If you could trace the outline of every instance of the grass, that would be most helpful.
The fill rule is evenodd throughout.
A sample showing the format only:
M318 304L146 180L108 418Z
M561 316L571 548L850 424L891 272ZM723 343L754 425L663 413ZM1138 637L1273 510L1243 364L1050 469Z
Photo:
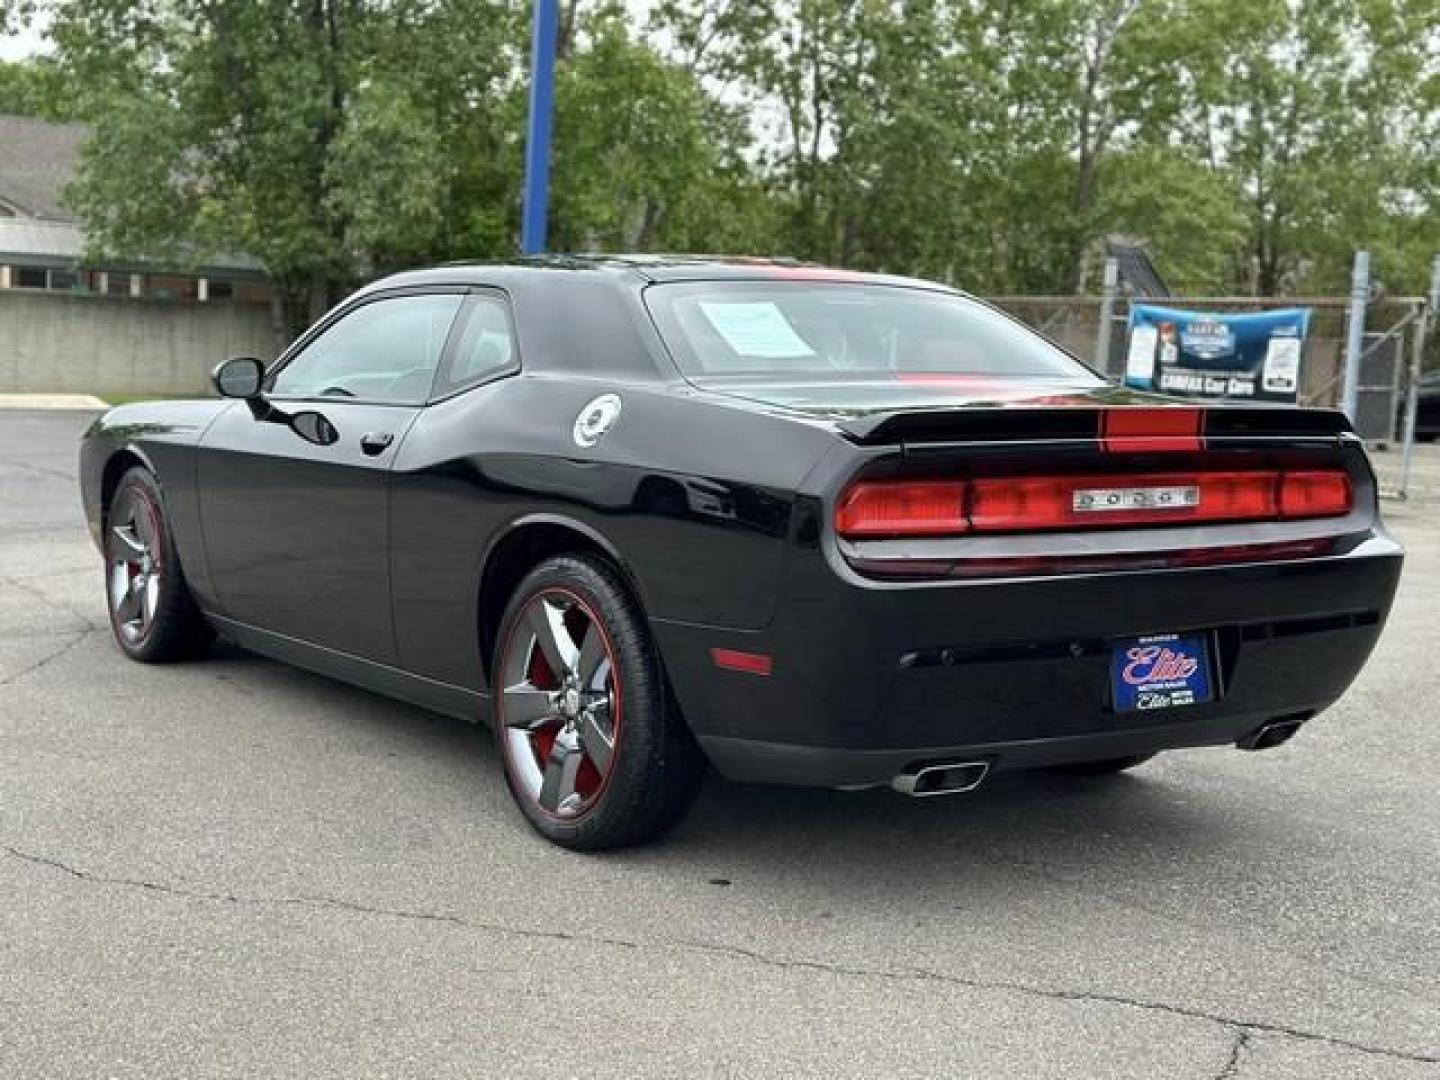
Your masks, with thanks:
M201 394L151 393L128 393L126 394L99 394L95 395L112 407L140 402L168 400L182 400L199 398L205 396Z

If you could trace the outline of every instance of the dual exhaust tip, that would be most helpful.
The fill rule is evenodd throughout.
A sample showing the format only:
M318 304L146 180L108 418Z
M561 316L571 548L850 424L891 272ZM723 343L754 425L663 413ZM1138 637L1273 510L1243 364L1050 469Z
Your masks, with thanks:
M893 778L890 784L894 790L911 797L924 797L965 793L975 790L988 778L992 764L985 760L963 760L910 767ZM1236 748L1248 751L1260 751L1280 746L1296 734L1312 714L1306 713L1280 718L1262 725L1236 741Z
M893 778L890 784L894 790L911 797L924 797L965 793L975 790L988 778L992 764L985 760L963 760L910 767ZM1280 718L1264 724L1235 742L1237 748L1249 751L1265 750L1280 746L1294 736L1309 718L1311 713Z
M1239 749L1249 751L1260 751L1280 746L1294 736L1309 718L1311 714L1307 713L1296 716L1283 717L1262 725L1247 735L1236 741L1235 745Z
M894 790L911 797L924 797L963 793L975 790L988 776L990 769L988 760L937 763L905 770L892 779L891 785Z

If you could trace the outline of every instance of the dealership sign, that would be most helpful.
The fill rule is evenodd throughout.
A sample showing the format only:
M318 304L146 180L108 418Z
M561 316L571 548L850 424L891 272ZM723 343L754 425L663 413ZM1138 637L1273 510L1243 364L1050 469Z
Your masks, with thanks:
M1296 403L1300 387L1301 356L1312 313L1307 307L1246 314L1192 312L1138 303L1132 307L1125 379L1126 385L1178 395L1211 398L1237 398Z

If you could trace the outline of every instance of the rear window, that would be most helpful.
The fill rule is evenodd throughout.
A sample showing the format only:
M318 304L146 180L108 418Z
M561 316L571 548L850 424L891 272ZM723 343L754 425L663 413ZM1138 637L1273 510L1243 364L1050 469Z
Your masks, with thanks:
M684 374L690 377L732 376L814 376L881 377L900 374L945 374L1029 377L1095 378L1087 368L1024 326L981 304L953 294L907 287L848 283L784 282L669 283L652 286L644 295L661 333Z

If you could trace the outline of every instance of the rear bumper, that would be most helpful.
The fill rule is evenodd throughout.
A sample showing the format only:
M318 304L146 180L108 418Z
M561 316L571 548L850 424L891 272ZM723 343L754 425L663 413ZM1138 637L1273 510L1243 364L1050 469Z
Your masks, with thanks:
M763 632L735 632L657 620L654 627L682 708L714 764L725 776L744 781L840 786L884 783L907 766L939 759L986 758L996 770L1043 766L1235 741L1275 718L1312 715L1338 699L1361 669L1381 632L1400 573L1402 550L1382 532L1361 537L1345 554L1294 562L1040 578L908 584L862 581L837 575L819 550L794 553L775 621ZM1110 706L1110 650L1113 639L1171 631L1208 633L1220 692L1216 701L1159 714L1118 713ZM774 659L770 676L717 669L709 652L714 647L766 654Z

